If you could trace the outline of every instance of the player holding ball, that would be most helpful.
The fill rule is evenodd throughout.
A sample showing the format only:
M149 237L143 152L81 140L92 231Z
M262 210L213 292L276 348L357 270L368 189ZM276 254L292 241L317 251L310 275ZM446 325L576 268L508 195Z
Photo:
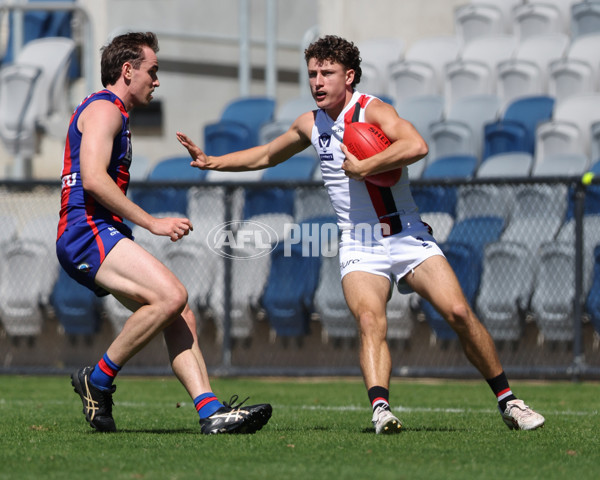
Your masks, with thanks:
M264 145L218 157L208 156L183 133L178 132L176 136L192 157L191 165L198 168L228 171L255 170L275 166L312 145L319 155L323 179L336 213L341 235L339 250L343 291L349 308L358 323L360 339L360 365L373 412L372 421L377 434L400 433L402 426L389 407L389 386L392 364L386 337L386 304L394 282L402 293L414 291L433 304L457 334L467 357L487 381L496 397L503 420L512 429L533 430L544 425L544 417L532 410L512 393L491 337L469 306L453 271L433 237L431 228L421 220L410 191L407 166L422 159L429 151L425 141L410 123L400 118L393 107L372 96L358 92L355 87L361 79L360 52L354 44L342 38L329 35L316 40L305 51L310 87L317 109L300 115L285 133ZM383 134L390 146L377 147L377 141L357 138ZM344 144L353 144L352 151L379 151L360 160ZM354 122L365 123L377 130L377 134L350 127ZM371 238L364 238L365 225L370 226Z

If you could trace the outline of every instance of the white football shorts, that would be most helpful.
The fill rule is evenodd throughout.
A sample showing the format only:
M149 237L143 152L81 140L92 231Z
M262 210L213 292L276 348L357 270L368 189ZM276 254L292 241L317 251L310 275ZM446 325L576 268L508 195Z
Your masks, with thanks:
M408 273L429 257L436 255L444 255L433 237L431 227L422 221L419 214L401 216L402 231L394 235L385 237L381 235L381 228L377 226L373 227L368 225L355 227L351 229L343 230L341 234L339 253L341 277L353 271L361 271L384 276L397 283L398 289L401 293L412 293L412 289L402 280Z

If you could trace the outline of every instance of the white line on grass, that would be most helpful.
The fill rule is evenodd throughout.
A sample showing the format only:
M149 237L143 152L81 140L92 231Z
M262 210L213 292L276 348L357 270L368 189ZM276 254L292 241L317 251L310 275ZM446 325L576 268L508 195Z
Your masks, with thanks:
M435 413L454 414L477 413L485 414L496 413L498 409L444 408L418 407L400 407L392 407L392 410L401 413ZM272 407L285 409L296 408L303 410L321 411L358 412L366 412L371 410L368 406L352 405L331 406L317 405L303 405L297 406L280 404L276 404ZM145 408L158 406L183 408L193 405L191 402L165 403L160 404L144 402L118 401L116 403L117 407L132 408ZM568 410L564 411L560 410L549 411L540 409L539 412L548 415L589 416L599 415L599 410ZM41 404L41 401L25 399L9 400L0 397L0 405L5 405L11 403L17 403L21 405L28 404ZM56 400L57 401L44 401L42 404L49 405L69 406L75 403L80 403L75 401L71 402Z

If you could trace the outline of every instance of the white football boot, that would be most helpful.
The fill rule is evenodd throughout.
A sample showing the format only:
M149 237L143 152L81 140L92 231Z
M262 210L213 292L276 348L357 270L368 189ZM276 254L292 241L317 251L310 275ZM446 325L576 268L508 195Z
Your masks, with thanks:
M545 418L541 415L534 411L521 400L520 399L516 399L507 402L506 410L502 413L502 417L507 426L511 429L522 430L534 430L543 426L545 422Z
M376 434L391 434L398 433L402 430L402 425L400 421L394 416L390 410L379 406L374 410L372 421Z

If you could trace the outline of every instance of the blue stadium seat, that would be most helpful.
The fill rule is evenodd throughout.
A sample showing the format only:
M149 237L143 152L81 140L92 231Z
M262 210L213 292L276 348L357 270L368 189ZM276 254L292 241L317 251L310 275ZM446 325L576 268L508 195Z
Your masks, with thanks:
M54 11L34 10L24 12L23 25L23 43L25 44L32 40L47 37L63 37L72 38L72 30L71 25L72 13L67 11ZM0 63L12 63L14 60L13 54L14 42L14 23L13 14L10 12L9 17L8 39L6 51L4 58L0 58ZM77 56L75 55L70 63L69 78L77 78L80 74L80 68ZM50 2L54 0L30 0L30 2ZM73 4L76 0L65 0L65 3L71 1ZM39 8L44 9L43 5Z
M471 249L470 260L473 264L470 280L478 286L480 281L483 265L483 258L486 245L498 240L504 228L504 219L500 217L490 216L482 216L478 217L470 217L455 222L448 236L446 243L458 243L468 245ZM467 297L469 301L474 299Z
M484 129L484 146L483 161L494 154L516 151L528 152L533 155L535 143L535 134L538 123L551 119L555 102L554 98L544 95L537 95L519 98L510 103L503 114L501 119L487 124Z
M187 216L187 209L188 201L187 199L188 189L175 187L147 188L148 184L143 187L133 188L131 194L134 201L136 203L149 213L176 212ZM151 170L146 179L151 182L202 182L206 176L207 171L196 168L190 166L190 156L178 156L166 158L158 162Z
M600 335L600 246L596 246L594 250L594 257L593 278L591 287L585 303L585 308L590 317L595 330Z
M61 268L58 277L50 297L50 302L61 325L67 335L92 335L98 332L101 324L100 311L100 304L97 297L92 291L76 282Z
M273 121L274 117L276 103L274 99L267 97L241 97L230 102L225 108L221 116L220 121L227 122L236 122L244 125L249 129L250 135L249 139L252 146L258 145L260 128L267 123Z
M430 212L444 212L454 216L457 199L456 198L456 187L447 187L439 185L433 186L424 186L413 184L411 187L412 196L421 213Z
M262 178L263 180L272 181L294 181L298 180L307 181L311 180L315 170L317 167L317 160L315 156L311 154L305 154L301 153L296 155L295 155L286 161L274 167L269 168L264 171Z
M484 149L482 159L482 163L491 156L508 152L528 152L532 149L529 141L526 127L521 122L506 119L503 119L484 125Z
M479 282L479 266L475 258L472 246L458 242L445 242L441 247L449 263L454 270L463 290L468 302L473 305L477 291ZM456 339L457 335L444 319L428 301L421 299L421 306L427 322L432 330L436 339L444 341Z
M295 192L293 188L285 188L273 187L267 188L259 186L255 188L249 187L245 189L245 196L243 208L243 219L249 219L258 215L269 213L282 213L293 216L294 212L294 196Z
M211 155L218 156L227 154L232 152L249 148L255 145L252 140L252 134L249 127L237 121L227 120L222 120L215 123L207 124L204 128L204 150L207 155Z
M450 178L457 179L467 179L473 177L478 165L478 160L476 156L468 155L452 155L438 158L428 164L422 174L421 179L446 179Z
M271 327L278 337L301 337L309 334L309 324L314 294L317 288L320 269L320 258L311 256L303 257L301 243L289 245L290 251L287 257L284 242L280 242L271 254L271 268L261 303L264 308Z

